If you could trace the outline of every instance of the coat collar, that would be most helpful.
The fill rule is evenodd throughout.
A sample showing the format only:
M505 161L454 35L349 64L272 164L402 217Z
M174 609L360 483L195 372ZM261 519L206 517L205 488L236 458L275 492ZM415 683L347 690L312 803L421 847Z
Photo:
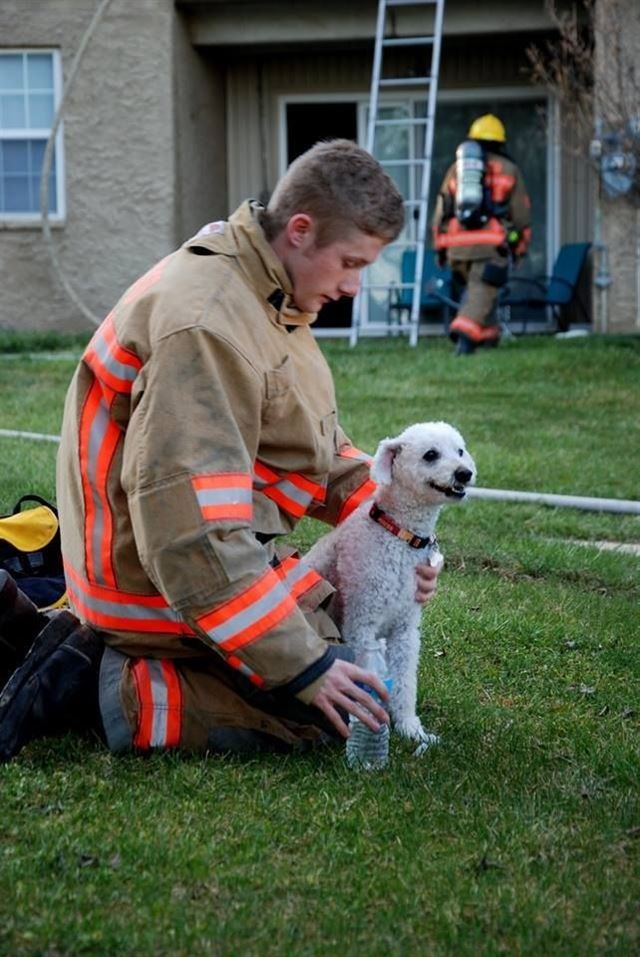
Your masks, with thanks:
M294 305L292 283L282 263L266 239L260 221L264 207L256 201L246 200L230 217L228 222L222 221L208 224L186 243L186 247L200 246L214 253L236 257L239 265L259 299L264 302L269 319L276 325L287 327L310 325L317 317L317 313L304 313Z
M272 307L269 311L270 318L276 325L289 326L310 325L317 317L317 313L304 313L295 306L291 281L283 265L266 239L259 219L264 207L255 201L248 200L241 205L229 219L240 255L240 263L260 299Z

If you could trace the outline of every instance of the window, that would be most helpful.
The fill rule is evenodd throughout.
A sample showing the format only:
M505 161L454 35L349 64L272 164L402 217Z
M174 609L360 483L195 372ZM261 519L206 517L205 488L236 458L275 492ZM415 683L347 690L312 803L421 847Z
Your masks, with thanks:
M40 215L40 179L45 149L60 96L60 80L59 57L57 51L3 51L0 55L0 219L32 220ZM52 159L49 181L49 212L53 220L62 218L62 139L59 131Z

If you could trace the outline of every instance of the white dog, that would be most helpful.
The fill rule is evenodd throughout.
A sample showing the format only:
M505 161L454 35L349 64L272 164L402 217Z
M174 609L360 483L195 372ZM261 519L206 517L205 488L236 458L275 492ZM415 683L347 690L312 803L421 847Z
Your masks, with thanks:
M372 500L365 502L334 530L319 540L303 559L332 583L339 593L342 639L354 647L356 657L365 638L372 635L386 639L388 671L393 683L390 698L390 712L393 724L400 734L419 743L419 753L438 738L425 732L416 711L417 674L420 639L419 627L421 609L415 599L416 583L415 568L418 563L442 564L442 558L434 534L437 518L442 505L463 500L468 486L475 481L476 469L459 432L444 421L413 424L397 437L384 439L377 448L370 473L378 487Z

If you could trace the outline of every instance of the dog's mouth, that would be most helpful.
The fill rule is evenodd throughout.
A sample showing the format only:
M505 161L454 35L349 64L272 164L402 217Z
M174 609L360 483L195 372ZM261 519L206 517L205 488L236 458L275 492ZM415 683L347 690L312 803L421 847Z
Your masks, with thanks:
M429 485L437 491L444 495L445 497L460 500L464 498L466 494L466 488L462 483L454 482L449 486L442 486L430 480Z

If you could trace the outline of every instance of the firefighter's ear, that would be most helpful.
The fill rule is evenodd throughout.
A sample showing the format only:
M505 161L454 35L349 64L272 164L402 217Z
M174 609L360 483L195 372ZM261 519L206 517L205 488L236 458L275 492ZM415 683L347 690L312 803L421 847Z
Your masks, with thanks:
M315 224L313 218L305 213L296 213L289 219L285 228L286 229L287 237L291 245L297 248L302 247L315 237Z
M392 481L392 470L394 459L402 447L401 442L397 439L387 438L380 443L374 457L370 471L371 477L378 485L389 485Z

